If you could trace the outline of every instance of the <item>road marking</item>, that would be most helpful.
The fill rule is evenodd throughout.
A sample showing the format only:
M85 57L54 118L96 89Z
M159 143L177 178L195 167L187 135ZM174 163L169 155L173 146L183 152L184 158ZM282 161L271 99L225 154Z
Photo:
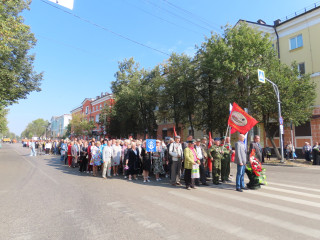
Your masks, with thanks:
M315 207L320 208L320 204L318 203L305 200L288 197L278 195L274 194L267 193L259 191L246 191L246 193L254 195L258 195L271 198L277 199L281 200L298 204L305 205L311 207Z
M37 169L40 173L49 179L53 182L58 185L59 184L55 179L48 175L48 174L38 167L28 159L24 156L21 156L22 158L32 166ZM20 155L22 153L17 152L19 151L14 150L16 153Z
M298 189L310 191L316 192L320 192L320 189L316 189L312 188L304 187L291 185L278 183L270 182L268 180L268 188L269 186L269 185L273 185L285 187Z
M233 200L235 200L247 203L250 201L250 204L252 204L263 207L272 209L277 211L281 211L287 213L299 216L316 220L320 221L320 215L312 212L308 212L303 210L296 209L284 206L277 205L266 201L261 201L247 198L242 196L230 194L225 191L224 192L214 191L207 189L202 188L198 190L201 191L211 194L211 195L224 197Z
M268 186L269 187L264 188L264 190L276 191L286 193L293 194L306 197L316 198L320 198L320 195L311 194L302 192L295 191L291 190L276 188Z
M217 208L231 213L258 220L260 222L264 222L268 224L273 225L277 227L280 227L289 231L292 232L292 231L298 233L305 235L309 237L320 236L320 230L315 229L292 223L287 221L281 220L262 214L260 214L256 212L240 209L242 208L235 207L229 204L225 204L217 202L214 202L214 204L209 203L198 197L175 191L170 191L169 193L176 196L183 198L206 205L213 208ZM251 205L251 200L247 200Z
M163 208L175 213L188 217L192 219L192 221L197 221L201 223L206 223L206 225L209 225L214 228L235 236L238 238L249 240L264 239L269 239L271 238L261 235L257 234L239 226L231 224L231 223L223 221L216 217L212 216L204 215L196 211L190 210L192 209L185 208L179 205L173 204L167 201L162 200L154 197L147 196L143 196L143 200L144 199Z

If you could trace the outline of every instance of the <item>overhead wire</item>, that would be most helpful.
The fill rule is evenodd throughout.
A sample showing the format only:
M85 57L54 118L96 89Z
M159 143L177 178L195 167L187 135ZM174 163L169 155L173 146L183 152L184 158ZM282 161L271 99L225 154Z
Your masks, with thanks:
M212 30L208 28L200 25L200 24L194 22L173 12L158 5L148 0L143 0L143 1L152 5L166 12L167 12L172 15L183 20L192 24L208 31L210 31Z
M138 9L143 12L161 20L173 25L179 28L183 28L189 31L191 31L198 34L203 35L201 34L204 34L199 32L185 27L177 24L168 20L151 13L152 12L150 12L139 7L135 5L128 1L124 0L123 1L132 6Z
M198 18L198 20L205 24L209 27L214 28L212 29L216 29L216 27L210 23L209 22L208 20L195 14L192 12L187 10L172 3L167 0L161 0L163 1L172 7L176 9L180 10L180 11L185 13L196 18Z
M42 0L40 1L63 12L81 20L82 21L86 22L94 26L110 33L131 42L141 46L147 48L165 55L169 56L171 55L167 53L155 48L149 46L145 44L132 39L126 36L116 32L98 24L73 13L65 10L59 7L44 0Z

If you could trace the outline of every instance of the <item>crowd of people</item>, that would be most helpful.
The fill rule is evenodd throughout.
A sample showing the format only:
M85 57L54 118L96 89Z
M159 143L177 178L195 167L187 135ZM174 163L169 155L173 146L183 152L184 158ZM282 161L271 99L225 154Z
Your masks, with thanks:
M100 176L105 179L120 175L123 175L128 181L137 180L138 176L142 176L144 184L150 182L150 176L152 173L155 177L155 181L160 181L164 178L169 178L171 186L181 186L181 179L184 179L186 189L193 189L200 185L208 185L208 178L212 178L212 183L216 185L227 182L231 182L230 165L233 158L237 165L236 190L241 191L248 188L244 186L244 173L246 164L251 161L248 157L247 151L243 152L243 148L239 148L240 144L236 143L236 147L233 151L229 137L223 138L214 138L208 145L208 140L205 136L201 139L194 140L192 136L188 136L186 141L182 143L179 135L166 141L156 140L156 151L152 152L148 152L146 146L146 141L141 139L137 140L131 139L124 140L114 139L102 139L98 142L94 137L90 140L79 139L75 138L71 140L58 140L36 141L32 140L26 144L31 148L31 156L35 156L39 152L43 154L53 154L60 155L60 161L72 168L78 168L81 173L91 174L94 176ZM254 148L256 157L261 163L263 160L263 150L259 145L260 140L259 136L254 136L254 142L250 144L250 153ZM212 172L209 170L208 163L212 162ZM251 181L247 186L251 188ZM253 189L258 187L255 185Z

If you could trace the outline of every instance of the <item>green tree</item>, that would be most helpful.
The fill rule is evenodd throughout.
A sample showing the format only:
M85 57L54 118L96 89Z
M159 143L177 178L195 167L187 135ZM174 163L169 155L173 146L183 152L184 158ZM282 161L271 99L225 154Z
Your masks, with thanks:
M29 93L33 91L40 91L40 82L42 79L42 73L38 74L33 70L34 55L28 54L29 50L36 44L36 40L34 36L30 31L30 27L24 24L24 18L20 15L23 10L27 9L31 1L15 0L8 0L6 1L1 1L0 8L0 19L1 23L0 32L0 106L7 106L13 103L17 102L17 100L26 98Z
M69 137L71 134L71 124L69 123L66 127L66 131L63 137L64 138L69 138Z
M191 58L184 54L178 55L180 54L173 53L170 57L167 64L164 67L164 77L163 83L161 88L159 104L159 117L165 117L168 119L173 119L175 124L175 128L179 130L179 124L187 124L191 127L192 135L194 132L194 124L193 119L197 98L197 92L195 91L194 78L194 74L195 74L193 66L191 64Z
M254 116L257 120L263 123L267 136L270 140L279 158L280 156L273 139L278 132L277 123L278 116L277 101L272 85L268 83L264 85L258 82L257 77L257 68L265 70L267 77L277 84L279 88L282 106L282 114L284 119L292 121L297 124L303 123L309 119L312 113L312 106L315 96L315 86L308 75L303 76L299 76L296 65L290 66L280 63L268 34L264 34L255 29L251 28L246 23L241 23L234 27L225 27L223 36L213 35L203 43L201 47L198 51L195 60L198 67L198 85L203 87L199 89L204 105L208 107L203 110L209 110L210 114L206 113L209 116L204 118L204 125L219 131L218 125L226 127L228 113L228 103L236 102L243 107L248 107L249 113ZM202 94L203 90L207 94ZM214 108L211 112L209 108Z
M25 130L21 133L21 137L29 138L29 139L33 137L44 137L46 132L47 127L49 126L49 122L48 121L41 118L37 119L28 124Z
M119 71L115 74L116 80L112 82L112 91L115 96L115 103L114 107L116 118L124 128L120 130L122 136L125 136L131 133L137 133L144 134L145 137L148 132L149 136L153 136L157 127L156 122L156 117L154 111L158 102L159 89L161 82L160 70L158 66L150 71L144 69L140 69L138 65L132 58L119 63Z
M7 126L8 122L6 117L8 112L8 110L3 108L4 107L0 107L0 134L4 135L4 132L5 134L8 130L8 127Z
M76 114L75 113L72 117L72 119L70 122L70 126L71 130L70 131L72 135L76 136L80 136L85 135L90 136L92 135L92 131L95 127L95 123L93 121L89 121L85 118L82 117L82 115Z

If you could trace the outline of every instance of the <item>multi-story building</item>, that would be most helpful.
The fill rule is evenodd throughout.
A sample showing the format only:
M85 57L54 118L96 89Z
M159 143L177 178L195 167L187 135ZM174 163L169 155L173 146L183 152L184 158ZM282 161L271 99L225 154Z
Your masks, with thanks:
M256 22L246 21L249 25L263 32L269 33L274 46L282 63L290 65L294 60L298 65L299 74L311 74L311 79L317 84L316 91L317 95L312 116L310 121L300 126L294 126L291 132L290 123L287 123L284 133L284 143L286 143L292 139L296 149L301 149L305 142L309 142L311 145L320 141L320 46L319 42L320 34L320 5L315 4L305 8L303 10L285 18L276 20L273 25L269 25L260 19ZM279 138L274 140L279 147Z
M104 129L99 124L99 119L102 109L107 105L111 108L114 103L114 98L112 94L106 93L101 93L101 95L96 97L97 98L85 98L79 107L76 108L71 111L71 114L79 114L85 119L88 121L93 121L95 124L95 129L93 129L93 135L98 135L96 136L108 134L104 131Z
M67 125L68 125L72 118L71 114L65 114L61 116L53 116L51 119L51 132L50 134L52 138L60 138L65 134Z

